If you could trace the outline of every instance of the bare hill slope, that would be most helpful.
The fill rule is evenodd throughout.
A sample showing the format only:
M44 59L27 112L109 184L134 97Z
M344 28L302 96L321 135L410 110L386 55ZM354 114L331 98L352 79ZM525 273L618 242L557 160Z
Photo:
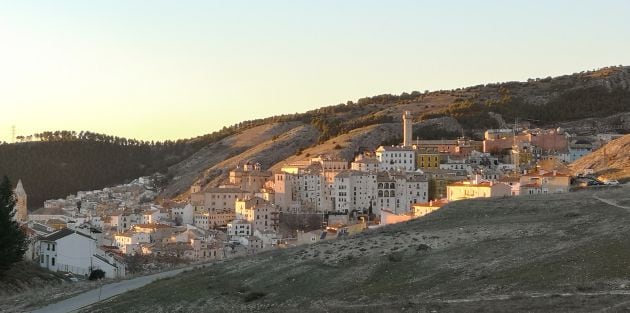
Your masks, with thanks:
M593 192L589 191L558 195L527 196L487 200L473 200L456 202L421 219L382 228L347 238L241 258L199 269L176 278L160 281L89 308L84 312L417 312L591 312L599 310L620 311L630 309L630 279L627 274L630 263L630 200L627 186Z
M279 170L282 165L290 162L303 160L323 154L343 158L347 160L351 160L360 148L374 149L380 145L382 141L401 136L401 123L386 123L373 125L353 130L346 134L335 137L324 142L305 149L298 155L294 155L282 160L274 165L270 170Z
M614 179L622 181L626 181L630 180L630 134L629 134L608 143L596 151L577 160L569 166L574 172L581 172L587 169L593 169L597 174L609 179Z
M173 166L168 171L174 176L163 192L166 197L172 197L186 192L193 183L199 180L209 181L217 176L217 171L229 166L235 166L238 160L256 159L263 163L267 162L272 164L278 161L274 158L287 157L302 147L311 145L318 136L318 132L310 126L297 122L289 122L287 123L279 123L267 124L248 129L209 145L203 148L189 158ZM276 154L269 157L263 153L269 150L277 150ZM264 146L253 149L262 144ZM234 160L234 162L225 160Z

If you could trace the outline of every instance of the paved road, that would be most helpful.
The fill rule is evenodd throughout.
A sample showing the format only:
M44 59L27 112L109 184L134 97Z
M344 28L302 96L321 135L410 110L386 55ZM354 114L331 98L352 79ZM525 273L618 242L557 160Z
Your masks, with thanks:
M78 295L74 297L61 301L33 311L33 313L61 313L72 312L103 300L123 293L135 289L142 287L158 279L172 277L186 270L190 270L199 265L148 275L105 285L101 287Z

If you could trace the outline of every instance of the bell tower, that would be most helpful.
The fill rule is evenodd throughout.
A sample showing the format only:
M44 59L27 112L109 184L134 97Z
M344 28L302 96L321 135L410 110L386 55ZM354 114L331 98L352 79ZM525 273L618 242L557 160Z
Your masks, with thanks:
M407 147L411 147L412 143L413 134L412 131L412 116L410 112L411 111L405 111L402 117L403 121L403 146Z
M21 180L19 180L16 188L15 189L14 194L16 199L15 212L14 218L19 222L28 222L27 196Z

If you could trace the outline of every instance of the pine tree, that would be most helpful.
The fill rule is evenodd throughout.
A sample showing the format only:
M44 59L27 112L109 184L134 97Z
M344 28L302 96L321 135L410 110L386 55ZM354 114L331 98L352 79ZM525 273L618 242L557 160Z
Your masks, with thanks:
M8 178L5 175L0 183L0 274L10 269L11 265L21 260L27 248L27 240L18 223L13 219L15 202L12 186Z

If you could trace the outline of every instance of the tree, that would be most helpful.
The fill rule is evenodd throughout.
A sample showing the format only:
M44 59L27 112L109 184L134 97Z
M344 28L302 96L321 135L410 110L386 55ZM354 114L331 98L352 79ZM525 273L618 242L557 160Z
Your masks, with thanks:
M92 281L94 280L98 280L106 278L105 277L105 273L103 270L99 269L96 269L91 271L88 279Z
M21 261L26 249L27 240L25 235L19 227L19 224L13 219L14 213L14 207L16 202L14 196L11 183L5 175L0 183L0 273L2 273L10 268L12 264Z

